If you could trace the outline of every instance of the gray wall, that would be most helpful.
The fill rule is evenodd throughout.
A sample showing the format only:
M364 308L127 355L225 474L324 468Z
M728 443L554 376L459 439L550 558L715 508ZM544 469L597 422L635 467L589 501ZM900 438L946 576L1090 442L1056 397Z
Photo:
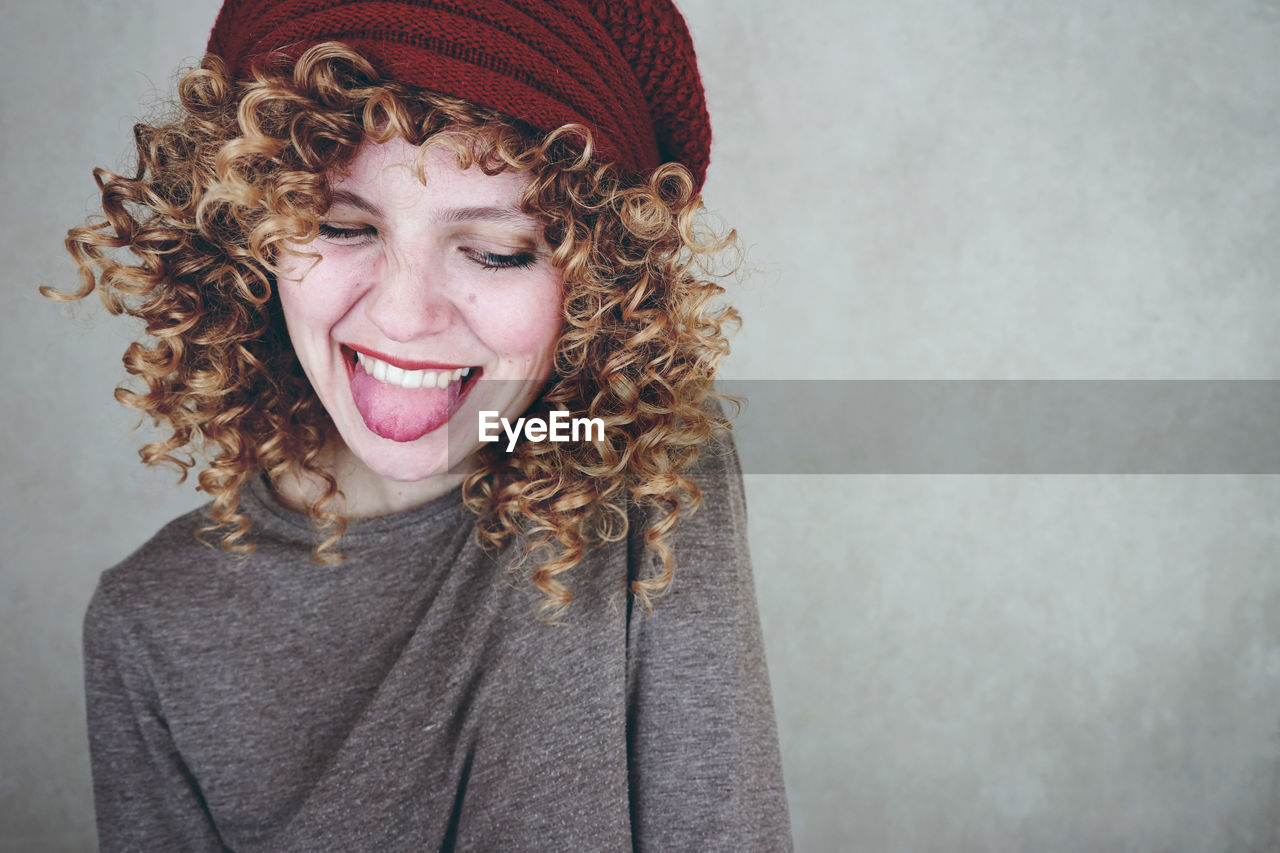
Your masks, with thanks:
M750 274L732 295L746 317L728 372L738 378L1280 379L1280 250L1280 5L1272 0L1085 2L684 2L707 82L717 139L706 199L748 244ZM797 847L802 850L1262 851L1280 849L1280 526L1277 476L754 476L748 476L752 540ZM4 2L1 274L10 309L0 315L3 375L0 614L0 850L86 850L94 843L78 652L80 620L97 575L200 496L137 463L134 417L111 400L125 342L137 331L93 306L59 310L34 294L37 283L72 285L72 265L59 246L66 227L93 210L92 166L125 164L130 123L171 90L174 68L199 56L217 2ZM798 440L839 440L797 418Z

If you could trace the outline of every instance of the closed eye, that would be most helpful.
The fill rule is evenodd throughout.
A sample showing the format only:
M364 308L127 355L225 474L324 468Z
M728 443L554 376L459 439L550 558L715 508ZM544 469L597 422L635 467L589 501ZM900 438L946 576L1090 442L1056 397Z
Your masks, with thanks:
M509 255L499 254L460 246L460 251L484 269L491 270L528 268L538 259L534 252L521 252Z
M458 249L483 269L495 271L505 269L523 269L531 266L537 261L537 253L530 251L524 251L511 254L503 254L481 250L463 246ZM373 226L347 227L338 226L328 223L319 223L318 234L326 240L342 243L360 243L376 235L377 231Z
M341 242L355 242L374 235L377 231L371 226L364 226L357 228L338 227L328 223L320 223L318 227L318 234L326 239Z

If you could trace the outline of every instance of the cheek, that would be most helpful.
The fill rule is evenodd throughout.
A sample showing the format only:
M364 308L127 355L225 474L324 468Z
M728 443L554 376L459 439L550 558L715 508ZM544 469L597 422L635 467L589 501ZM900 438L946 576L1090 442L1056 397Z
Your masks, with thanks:
M347 311L358 296L355 288L344 286L332 276L326 275L319 269L309 274L303 284L292 278L278 281L277 290L285 320L293 335L328 331Z
M472 306L475 327L479 328L489 347L499 354L514 356L549 357L559 336L563 321L561 299L562 285L558 277L501 297L479 298Z

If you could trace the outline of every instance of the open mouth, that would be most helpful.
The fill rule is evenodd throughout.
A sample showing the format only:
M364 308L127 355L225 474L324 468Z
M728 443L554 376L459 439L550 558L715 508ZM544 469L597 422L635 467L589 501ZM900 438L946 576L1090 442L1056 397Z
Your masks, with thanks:
M381 383L411 390L439 388L462 391L470 386L483 372L483 368L478 366L458 366L427 362L407 362L373 354L367 351L356 350L343 344L341 348L350 378L358 371L362 371ZM456 389L449 388L456 383L460 386Z
M384 355L343 345L341 349L354 401L365 424L376 435L399 442L413 441L444 425L459 408L483 371L483 367L394 359Z

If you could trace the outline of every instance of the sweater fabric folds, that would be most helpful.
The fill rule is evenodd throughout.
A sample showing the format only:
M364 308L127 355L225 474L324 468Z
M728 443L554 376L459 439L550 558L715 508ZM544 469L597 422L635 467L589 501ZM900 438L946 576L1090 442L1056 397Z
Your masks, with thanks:
M317 565L310 556L318 538L307 517L278 505L264 480L254 480L241 496L257 552L242 557L197 543L192 533L209 519L207 506L174 520L134 554L103 574L85 617L84 646L90 744L100 845L104 851L692 850L777 851L792 848L775 723L746 535L741 473L730 443L706 447L692 475L703 492L703 506L681 522L674 541L678 564L675 581L649 618L627 592L629 581L654 571L643 545L644 518L632 507L630 536L592 552L567 575L576 597L561 625L546 625L534 615L540 595L524 576L503 572L514 551L486 552L474 543L474 521L455 492L408 511L353 522L339 544L348 559L339 565Z

